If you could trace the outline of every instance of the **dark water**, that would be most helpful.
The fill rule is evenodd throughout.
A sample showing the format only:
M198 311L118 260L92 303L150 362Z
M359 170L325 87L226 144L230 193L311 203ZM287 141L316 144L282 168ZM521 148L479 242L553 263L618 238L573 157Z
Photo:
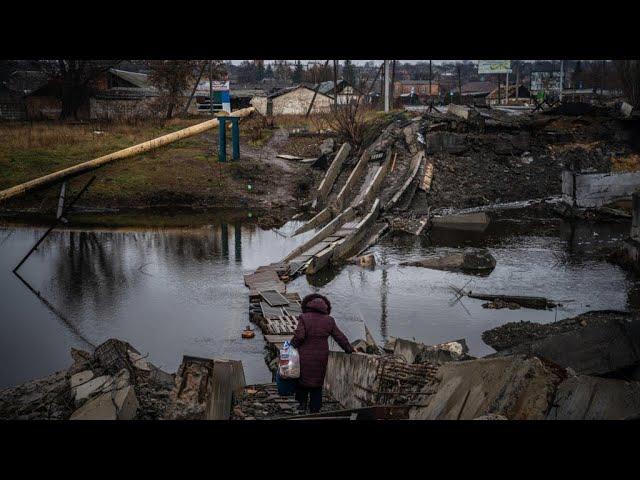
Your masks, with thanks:
M21 269L20 274L40 298L10 271L45 229L32 227L0 227L0 387L9 386L65 368L70 364L69 347L88 348L87 342L97 344L111 337L125 339L167 371L176 371L183 354L243 360L247 382L266 382L271 378L263 359L263 342L260 334L248 341L239 337L248 320L247 292L241 276L257 267L278 260L313 233L287 239L299 223L291 222L278 231L265 231L248 222L227 223L213 218L210 225L201 228L177 229L55 231ZM552 321L589 310L634 308L636 285L630 275L603 260L600 249L615 244L627 235L629 225L579 225L572 229L568 224L538 229L508 221L483 233L432 232L431 238L387 237L372 249L379 264L372 270L351 266L314 278L299 277L288 288L303 295L316 290L329 296L334 306L334 315L348 332L357 320L363 319L378 342L392 335L432 343L465 337L474 355L483 355L492 351L480 338L482 331L513 320ZM497 268L486 278L412 267L398 267L399 263L466 245L487 246L497 259ZM483 292L545 296L565 304L554 311L482 309L482 301L465 298L455 304L450 285Z
M262 230L253 224L216 224L195 229L172 229L137 231L54 231L18 272L60 315L55 314L10 271L43 233L43 228L0 228L0 387L43 376L70 365L69 347L89 348L86 341L97 344L111 337L127 340L155 364L173 373L179 365L183 355L232 358L243 360L247 382L264 382L272 379L263 360L263 344L261 334L248 341L240 338L240 333L248 323L248 290L244 285L242 275L266 263L277 261L311 234L290 240L282 236L292 232L295 224L285 226L279 233Z

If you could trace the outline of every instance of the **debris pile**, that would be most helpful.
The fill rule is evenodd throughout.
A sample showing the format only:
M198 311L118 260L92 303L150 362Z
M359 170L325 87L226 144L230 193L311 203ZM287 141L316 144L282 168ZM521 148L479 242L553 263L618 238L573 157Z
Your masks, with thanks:
M468 248L460 252L456 252L437 257L423 259L418 261L404 262L399 265L405 266L414 266L440 270L457 271L482 275L487 275L496 267L496 260L487 249L478 249Z
M258 420L279 419L306 413L298 409L298 403L294 397L289 397L279 396L276 383L267 383L269 384L250 385L245 388L239 397L235 399L231 415L231 420ZM336 410L341 408L338 402L334 399L324 390L321 412Z
M93 353L71 348L71 355L74 362L67 371L57 372L45 378L28 382L21 386L5 390L0 393L0 417L7 419L71 419L110 420L153 419L162 418L169 401L169 395L173 385L173 376L159 369L146 360L136 349L126 342L115 339L110 339L97 347Z

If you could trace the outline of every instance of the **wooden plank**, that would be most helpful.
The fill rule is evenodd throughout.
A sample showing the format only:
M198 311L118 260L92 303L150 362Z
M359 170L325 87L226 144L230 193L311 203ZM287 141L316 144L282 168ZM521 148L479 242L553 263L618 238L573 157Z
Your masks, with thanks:
M293 335L280 335L266 334L265 336L264 334L265 341L270 344L272 344L278 348L281 348L285 341L290 341L293 337Z
M260 305L262 310L262 314L265 318L276 317L276 318L284 313L281 307L274 307L270 306L267 302L260 302Z
M433 161L427 158L424 170L424 175L420 184L419 188L425 192L429 192L432 180L433 174Z
M259 292L262 297L267 301L269 305L273 307L278 306L288 305L290 302L282 295L278 291L274 290L265 290Z
M285 297L291 301L289 302L299 302L302 300L301 299L300 295L296 292L288 292L284 294Z
M310 249L304 252L305 257L307 254L309 257L314 256L318 253L323 250L333 242L327 242L323 241L310 248Z

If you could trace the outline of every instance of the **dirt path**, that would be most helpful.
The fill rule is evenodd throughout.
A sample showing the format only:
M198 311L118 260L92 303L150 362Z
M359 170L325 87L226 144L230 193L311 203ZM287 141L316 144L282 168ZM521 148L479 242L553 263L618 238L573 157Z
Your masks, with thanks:
M284 129L277 129L272 136L262 147L254 147L250 145L246 145L244 148L243 155L258 161L277 166L288 172L294 172L297 170L293 162L285 159L277 158L277 156L280 152L280 148L286 143L289 137L288 131Z

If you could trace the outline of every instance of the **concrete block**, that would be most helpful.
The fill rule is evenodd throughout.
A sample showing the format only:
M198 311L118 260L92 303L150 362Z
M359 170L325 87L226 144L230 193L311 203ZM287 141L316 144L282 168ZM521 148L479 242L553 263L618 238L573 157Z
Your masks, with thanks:
M579 375L601 375L640 365L640 318L632 317L627 319L605 318L598 318L586 319L584 325L576 329L553 335L528 343L524 343L500 352L500 355L521 354L533 355L545 358L564 368L571 368Z
M324 388L345 408L359 408L368 406L367 402L363 399L366 392L355 386L355 384L365 388L374 389L376 381L376 374L379 363L379 357L375 355L361 354L349 354L330 351L324 384Z
M552 407L546 419L557 420L620 420L631 416L640 414L640 382L588 376L577 376L563 381L558 387Z
M116 407L113 401L111 393L105 393L97 397L86 403L71 415L70 420L117 420L117 412Z
M139 404L135 394L135 391L133 387L129 385L123 389L115 390L113 397L113 401L116 407L117 415L117 420L131 420L135 418Z
M457 230L478 231L484 231L488 226L490 222L489 216L483 212L454 215L448 215L440 217L435 217L431 219L432 226L437 227Z
M122 389L103 393L87 402L73 413L69 420L131 420L135 418L139 405L132 386L128 386Z
M430 391L435 388L435 393L427 397L424 406L412 407L409 413L410 420L453 420L462 419L469 420L490 414L501 415L509 419L544 419L550 407L550 403L557 386L562 379L557 372L553 371L537 358L517 355L519 356L489 358L458 362L449 362L439 368L437 374L437 385L429 387Z
M76 388L80 385L88 382L93 379L94 375L91 370L85 370L75 374L71 376L70 381L70 385L72 389Z
M137 369L145 371L149 371L151 370L147 361L143 357L143 356L137 353L132 351L128 351L129 358L130 358L133 364Z
M572 205L575 200L575 206L582 208L596 208L621 199L630 198L635 190L640 189L640 172L608 173L578 173L565 170L562 175L562 185L563 201Z
M632 224L630 237L634 240L640 241L640 191L635 191L632 195Z
M468 120L470 116L470 111L472 110L468 107L462 105L450 104L448 106L448 112L463 119Z
M631 116L631 114L633 111L633 106L626 102L622 102L620 109L621 112L623 116L627 117Z
M206 414L205 419L210 420L228 420L231 415L233 394L239 395L245 385L245 380L242 362L236 360L216 359L213 366L213 373L208 402L206 408Z
M104 387L113 381L113 377L109 376L101 376L92 379L85 383L79 385L75 388L73 392L76 403L85 400L94 395L102 391Z

